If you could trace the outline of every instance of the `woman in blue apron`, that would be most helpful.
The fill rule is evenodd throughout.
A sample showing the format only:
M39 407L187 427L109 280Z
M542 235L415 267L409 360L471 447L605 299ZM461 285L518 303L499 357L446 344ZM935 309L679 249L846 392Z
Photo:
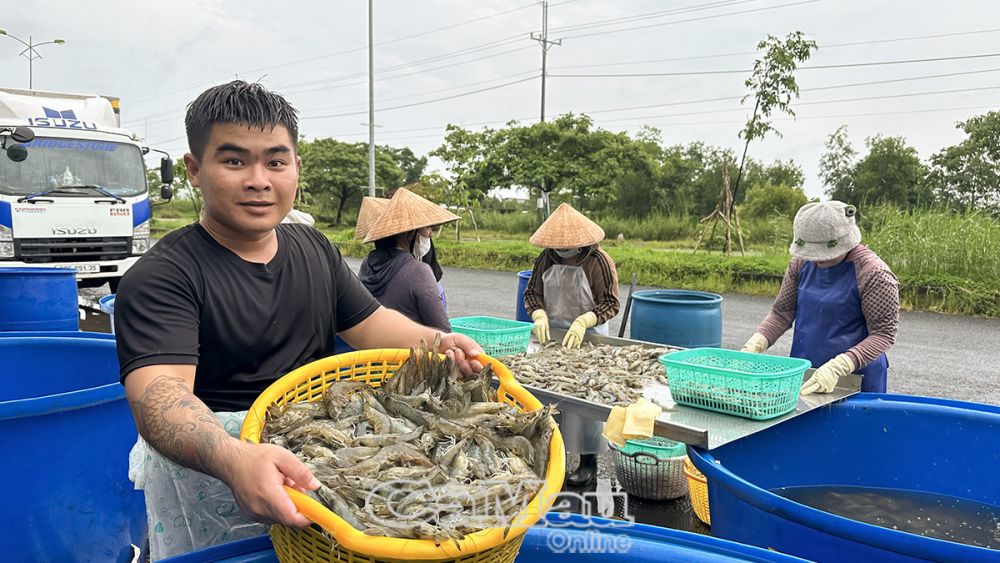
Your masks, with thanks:
M837 201L808 203L797 212L793 226L792 259L785 274L779 293L769 314L744 346L743 351L762 353L794 324L791 356L810 360L817 371L802 386L802 394L832 392L841 376L856 373L862 376L862 391L885 393L888 362L885 354L894 342L899 320L899 301L898 282L888 266L872 251L860 243L861 235L856 223L854 207Z
M564 202L555 211L530 238L531 243L544 249L536 260L524 296L525 309L535 324L533 331L540 343L549 341L550 327L567 329L561 345L570 348L580 347L585 333L608 334L607 322L616 315L620 308L618 280L614 262L600 247L599 243L605 236L602 228ZM604 423L564 412L559 423L567 451L580 454L580 464L576 471L567 475L566 482L572 486L585 486L593 481L597 470L597 455L607 450L607 442L602 435Z

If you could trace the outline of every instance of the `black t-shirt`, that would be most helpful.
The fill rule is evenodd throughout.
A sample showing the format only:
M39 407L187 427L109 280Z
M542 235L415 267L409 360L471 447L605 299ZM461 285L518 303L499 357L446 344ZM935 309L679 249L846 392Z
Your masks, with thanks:
M213 411L246 411L263 390L281 376L302 365L333 353L336 332L351 328L371 315L379 305L344 261L338 250L318 231L306 225L280 224L277 228L278 252L268 264L249 263L214 240L204 228L195 223L166 235L123 276L116 299L115 320L121 380L138 367L161 364L197 364L194 391Z

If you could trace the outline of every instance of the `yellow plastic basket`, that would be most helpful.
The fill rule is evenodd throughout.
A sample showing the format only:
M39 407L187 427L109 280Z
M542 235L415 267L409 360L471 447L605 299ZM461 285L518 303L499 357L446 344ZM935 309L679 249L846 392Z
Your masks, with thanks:
M487 529L467 536L457 542L375 537L353 528L337 515L306 495L287 487L287 491L300 512L323 529L325 534L314 526L307 529L293 529L278 525L271 526L272 542L279 560L284 563L326 562L355 563L399 563L405 561L445 563L513 562L527 529L536 523L551 506L562 487L565 469L564 443L557 428L549 444L549 460L543 487L514 521L506 535L502 528ZM409 350L400 349L361 350L325 358L296 369L269 386L252 405L241 429L241 439L258 443L267 407L296 402L321 401L325 389L334 382L345 380L363 381L376 388L395 373L409 357ZM516 382L508 368L494 358L481 355L478 359L491 365L500 383L498 393L501 400L523 411L542 409L542 404Z
M688 480L689 486L690 501L696 515L700 521L707 525L711 525L709 506L707 478L693 465L689 458L685 458L684 465L684 472Z

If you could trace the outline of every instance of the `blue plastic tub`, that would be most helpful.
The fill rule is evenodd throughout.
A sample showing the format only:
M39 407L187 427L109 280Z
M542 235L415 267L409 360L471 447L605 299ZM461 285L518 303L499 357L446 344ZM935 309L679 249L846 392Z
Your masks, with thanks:
M546 518L546 526L536 525L527 532L515 563L605 562L610 560L631 563L662 563L666 561L680 561L697 563L750 562L802 562L796 558L697 534L595 517L585 517L575 514L551 513ZM162 560L165 563L234 563L241 562L270 563L277 562L269 537L264 536L233 542Z
M634 292L630 321L630 338L685 348L706 347L721 347L722 339L722 316L721 305L723 298L719 295L705 292L682 290L643 290Z
M726 539L761 546L819 561L1000 561L1000 551L949 542L863 523L799 504L769 491L775 488L801 486L852 486L927 492L1000 506L1000 407L930 398L862 393L844 401L813 411L711 451L691 450L691 460L708 479L712 534Z
M114 316L116 293L99 298L99 307L101 311L108 315L109 315L111 324L111 331L114 335Z
M532 270L526 270L518 272L518 282L515 320L526 322L532 322L530 317L528 314L524 305L524 294L532 274Z
M0 374L0 448L5 458L0 467L0 480L6 489L0 514L0 552L7 561L130 561L133 544L142 547L146 537L145 499L127 478L128 454L138 435L119 378L115 344L111 335L82 332L56 334L0 337Z
M0 331L68 331L79 330L78 292L75 269L61 268L0 267Z

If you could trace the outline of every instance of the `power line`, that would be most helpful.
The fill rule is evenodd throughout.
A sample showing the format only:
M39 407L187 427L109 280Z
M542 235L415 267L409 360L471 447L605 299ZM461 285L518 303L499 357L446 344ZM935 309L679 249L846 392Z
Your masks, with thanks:
M405 73L376 77L375 82L381 82L396 79L446 68L451 68L511 53L535 48L531 46L524 46L513 49L464 61L453 62L447 65ZM184 111L170 110L142 118L127 119L126 124L136 124L143 123L147 125L169 122L184 114ZM295 93L299 94L317 90L327 90L351 87L367 84L367 80L361 80L344 83L328 85L307 89L282 89L283 93L288 94ZM168 116L161 119L150 121L149 117ZM476 84L476 83L455 86L454 89ZM536 71L526 71L518 74L518 75ZM412 97L419 94L412 94L407 97ZM498 80L504 77L499 77L492 80ZM316 110L330 108L316 108Z
M614 66L623 66L652 63L671 62L755 55L753 51L740 52L665 58L590 64L554 66L553 70L584 68L594 68ZM992 29L974 30L941 34L910 36L876 40L869 40L830 44L823 44L819 47L824 51L831 49L853 46L878 44L918 40L982 34L1000 32L1000 28L990 28Z
M963 60L998 57L1000 52L946 57L941 57L865 62L806 66L798 67L798 70L809 70L832 69L877 66ZM728 70L714 70L686 71L655 73L626 73L604 74L549 74L553 77L564 78L608 78L641 77L686 76L703 75L740 74L750 73L753 69L732 69Z
M699 21L729 16L760 12L813 3L821 0L801 0L801 1L784 4L779 5L712 15L647 25L584 34L572 35L564 37L564 39L572 39L596 36L656 27Z
M381 46L399 42L417 37L423 36L493 18L536 6L533 2L518 7L476 18L418 33L377 43L374 46ZM307 62L329 58L360 51L366 49L366 45L336 52L283 63L278 65L243 71L236 74L246 74L287 67ZM131 102L131 105L137 105L167 96L215 84L215 81L161 94L151 97ZM568 3L574 0L568 0L560 4Z
M756 2L758 0L720 0L710 3L658 11L619 18L600 20L578 24L551 28L552 32L562 32L577 31L620 24L652 19L685 13L707 10L734 5Z
M429 104L467 96L483 92L490 91L526 82L538 78L537 76L531 76L526 78L520 79L489 87L444 97L383 108L380 108L380 112L395 110ZM364 110L360 112L349 112L337 114L333 114L312 116L302 116L302 120L342 117L358 115L366 113Z

